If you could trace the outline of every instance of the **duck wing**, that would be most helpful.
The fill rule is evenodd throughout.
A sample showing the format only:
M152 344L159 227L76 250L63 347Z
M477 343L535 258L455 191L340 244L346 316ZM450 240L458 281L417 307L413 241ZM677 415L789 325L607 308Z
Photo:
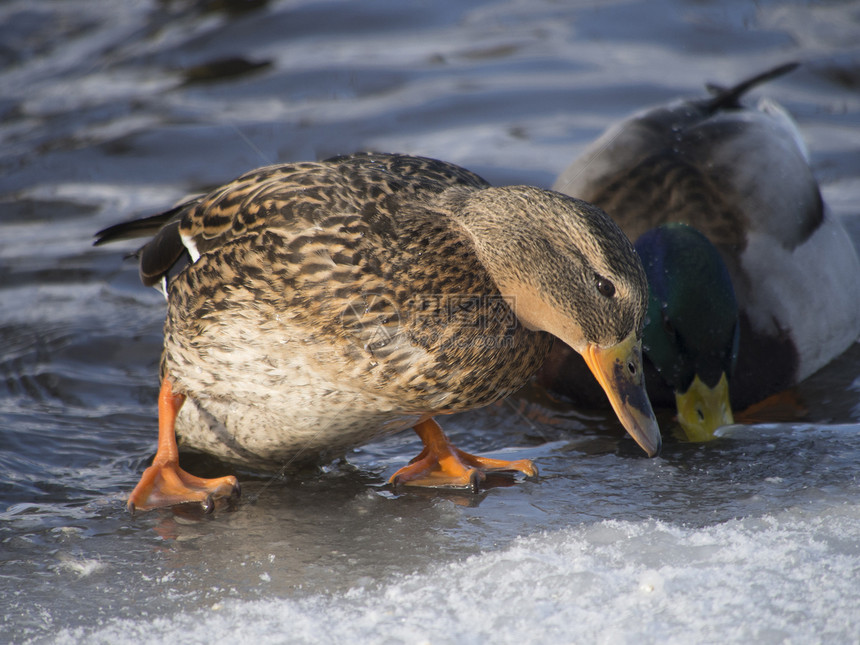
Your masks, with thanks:
M725 253L743 251L751 234L767 235L789 250L804 242L822 223L824 209L819 188L808 164L807 153L794 122L782 108L772 101L763 101L757 109L743 107L738 100L750 89L795 69L798 63L788 63L749 78L706 99L684 100L642 111L609 129L560 175L553 188L597 204L609 213L632 240L667 221L683 221L703 232ZM792 177L789 182L767 178ZM788 222L784 215L787 211L795 214Z
M361 153L330 158L324 161L272 165L253 170L206 195L194 198L156 215L112 226L97 233L96 245L119 240L152 235L152 239L131 255L139 258L141 280L147 286L158 285L184 256L195 262L200 256L218 249L231 242L270 226L286 227L297 230L317 225L332 213L359 213L372 225L384 228L386 216L395 211L386 200L416 197L421 193L437 194L453 186L480 189L490 185L477 175L458 166L427 158L377 153Z

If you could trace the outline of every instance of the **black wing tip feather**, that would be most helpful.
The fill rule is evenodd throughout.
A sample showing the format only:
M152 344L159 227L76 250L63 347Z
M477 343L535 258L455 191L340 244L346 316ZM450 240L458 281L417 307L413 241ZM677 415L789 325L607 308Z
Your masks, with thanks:
M782 64L746 79L731 87L727 88L711 84L706 85L707 89L715 95L705 103L708 109L713 112L723 109L740 108L740 98L752 88L784 75L796 69L802 64L798 61L791 61Z
M182 217L189 206L195 204L199 200L192 200L158 214L143 218L120 223L98 231L95 235L94 247L117 241L152 236L152 239L140 248L125 256L138 258L140 263L139 268L141 280L145 286L154 286L166 275L186 251L179 232L179 228Z
M145 286L154 286L162 279L179 260L187 250L183 243L179 233L180 219L175 219L167 222L149 242L140 249L138 253L140 260L139 271L141 280Z

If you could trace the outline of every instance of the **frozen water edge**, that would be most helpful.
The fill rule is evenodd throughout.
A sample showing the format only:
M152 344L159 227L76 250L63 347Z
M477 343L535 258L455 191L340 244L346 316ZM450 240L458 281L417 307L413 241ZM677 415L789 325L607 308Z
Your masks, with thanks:
M248 601L228 601L206 610L138 620L115 620L93 630L66 630L57 635L56 643L97 642L202 642L230 634L237 643L459 643L498 642L690 643L725 642L788 643L853 642L860 631L860 505L848 504L823 509L797 508L757 518L745 518L703 528L686 528L655 520L637 522L610 520L521 538L504 550L484 553L422 573L399 577L379 588L355 588L343 594Z

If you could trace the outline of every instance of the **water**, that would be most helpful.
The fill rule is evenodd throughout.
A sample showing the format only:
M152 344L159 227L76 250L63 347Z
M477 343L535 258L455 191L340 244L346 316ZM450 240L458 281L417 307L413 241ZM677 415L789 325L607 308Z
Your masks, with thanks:
M197 642L229 633L239 642L741 642L857 642L860 634L860 510L857 475L860 452L860 344L796 390L808 413L798 420L734 428L716 443L698 447L669 440L661 459L646 460L605 414L567 410L530 390L507 402L445 421L457 445L478 452L537 459L542 478L480 492L389 491L384 480L420 448L409 432L366 447L320 473L302 478L243 478L243 503L211 516L165 510L129 518L123 500L154 452L158 361L164 305L156 292L140 287L133 263L120 259L133 245L92 249L92 233L119 220L151 213L257 165L370 149L417 153L460 163L494 182L546 185L608 124L643 106L699 92L705 80L726 83L793 58L806 67L764 89L798 118L827 200L860 244L860 89L859 5L855 3L634 1L609 3L536 1L196 2L8 1L0 5L0 586L0 642Z

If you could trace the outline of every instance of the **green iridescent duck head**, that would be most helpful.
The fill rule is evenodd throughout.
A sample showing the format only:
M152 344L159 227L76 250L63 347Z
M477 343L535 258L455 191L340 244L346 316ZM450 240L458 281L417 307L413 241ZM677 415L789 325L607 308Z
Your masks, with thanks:
M689 441L706 441L712 439L717 428L733 423L729 386L736 361L739 337L739 309L729 273L717 249L704 235L686 224L670 223L646 232L634 243L646 272L649 285L649 300L643 339L643 352L675 394L679 422Z

